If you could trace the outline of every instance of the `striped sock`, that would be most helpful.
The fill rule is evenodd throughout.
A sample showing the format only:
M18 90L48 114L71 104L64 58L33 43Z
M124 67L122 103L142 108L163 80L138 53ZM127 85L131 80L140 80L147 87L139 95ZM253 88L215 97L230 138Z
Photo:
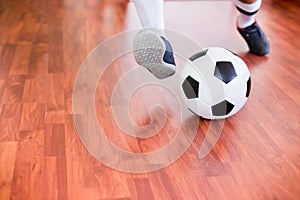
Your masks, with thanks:
M237 9L240 13L240 15L238 17L237 24L238 28L245 28L251 25L255 22L255 16L261 6L262 0L257 0L256 2L249 4L244 3L238 0L233 0L237 8Z

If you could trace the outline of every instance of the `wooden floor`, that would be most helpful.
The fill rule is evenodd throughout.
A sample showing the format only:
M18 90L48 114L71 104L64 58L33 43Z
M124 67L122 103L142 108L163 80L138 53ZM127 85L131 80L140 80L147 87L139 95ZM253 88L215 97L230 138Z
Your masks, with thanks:
M190 148L173 164L161 170L149 173L135 174L121 172L107 167L90 155L80 141L74 124L72 108L72 92L77 72L82 62L99 43L115 34L141 27L132 3L119 0L28 0L18 1L0 0L0 199L52 199L164 199L300 199L300 64L299 60L300 52L300 6L292 1L265 1L258 15L258 20L270 37L271 43L271 53L266 57L257 57L247 53L247 47L235 29L236 11L230 1L168 1L165 5L166 27L188 36L204 47L219 46L230 49L242 57L248 65L252 76L253 85L250 97L245 107L236 115L226 120L220 139L210 154L203 159L198 158L198 153L210 122L200 120L197 134ZM134 63L128 64L113 63L97 87L95 105L99 122L104 128L108 137L116 144L124 149L134 152L150 152L161 148L169 142L175 134L172 128L177 122L174 118L177 114L176 106L169 108L175 103L172 98L159 89L149 87L132 96L130 107L131 118L141 126L145 126L150 123L148 108L158 102L167 106L167 123L158 134L148 139L138 139L123 135L114 121L109 102L111 91L117 81Z

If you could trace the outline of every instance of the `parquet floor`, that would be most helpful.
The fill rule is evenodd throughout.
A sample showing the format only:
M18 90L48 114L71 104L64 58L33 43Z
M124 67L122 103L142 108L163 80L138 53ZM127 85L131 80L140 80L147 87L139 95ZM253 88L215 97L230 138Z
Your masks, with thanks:
M225 121L220 138L213 150L203 159L198 158L198 152L207 132L210 122L193 117L185 126L192 126L195 120L199 123L196 136L187 151L174 163L158 171L138 174L121 172L107 167L90 154L80 140L75 125L72 104L73 89L78 71L83 61L98 44L116 34L141 27L132 2L117 0L39 0L28 0L18 1L0 0L0 199L50 199L125 199L295 199L300 199L300 72L299 68L300 44L300 5L293 1L265 1L258 15L258 21L271 39L271 53L266 57L258 57L247 53L247 47L235 29L236 10L230 1L168 1L165 5L166 27L189 37L203 47L220 46L232 50L245 60L251 73L253 86L249 100L241 111ZM130 54L108 66L96 89L94 105L99 125L103 128L108 139L118 146L128 151L143 153L158 150L166 145L175 137L180 121L176 99L162 88L152 85L142 88L132 95L128 107L131 118L141 127L145 127L152 123L151 116L157 116L154 120L153 129L157 134L147 139L137 138L125 135L114 120L111 102L112 92L119 79L136 65ZM149 108L158 103L165 108L163 116L160 108L149 113ZM141 81L150 74L144 71L145 77L135 77ZM125 95L127 88L126 84L121 86ZM160 130L161 120L165 120L163 126ZM111 155L112 160L119 155Z

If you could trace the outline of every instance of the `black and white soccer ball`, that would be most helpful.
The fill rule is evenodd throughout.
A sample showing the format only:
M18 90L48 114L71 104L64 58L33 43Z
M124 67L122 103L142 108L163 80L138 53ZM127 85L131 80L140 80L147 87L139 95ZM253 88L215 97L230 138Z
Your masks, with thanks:
M244 61L239 57L228 50L217 47L212 47L191 56L182 69L179 75L180 92L184 102L191 111L197 115L207 119L223 119L233 115L239 111L244 105L248 99L251 87L251 80L249 71Z

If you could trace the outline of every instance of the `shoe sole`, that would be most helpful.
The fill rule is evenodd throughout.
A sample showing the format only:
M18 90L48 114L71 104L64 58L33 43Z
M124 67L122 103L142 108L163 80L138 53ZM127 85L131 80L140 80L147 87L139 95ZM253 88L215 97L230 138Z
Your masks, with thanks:
M164 62L163 58L166 48L166 46L163 40L154 31L146 29L139 32L135 37L133 43L134 58L138 64L144 67L149 71L156 77L160 79L163 79L171 76L176 73L176 68L174 65L170 64Z

